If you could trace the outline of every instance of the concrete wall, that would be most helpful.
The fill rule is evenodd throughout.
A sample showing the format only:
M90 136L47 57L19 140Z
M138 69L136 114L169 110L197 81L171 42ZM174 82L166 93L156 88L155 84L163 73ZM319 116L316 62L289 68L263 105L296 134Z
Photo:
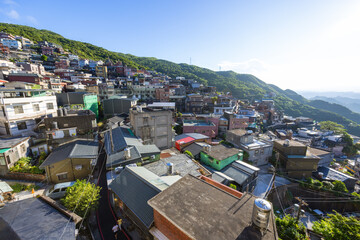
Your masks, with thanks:
M83 179L88 177L88 176L91 172L91 159L77 159L73 158L75 159L65 159L61 161L54 164L50 165L45 168L47 177L51 183L58 183L63 182L74 181L77 179ZM57 174L61 174L59 173L67 173L67 178L65 179L59 180L57 176ZM76 170L75 167L77 165L82 165L82 169L80 170Z
M215 159L203 152L200 152L200 158L201 162L205 163L205 164L210 166L215 169L220 171L222 169L233 162L237 160L242 160L242 157L239 156L239 154L236 154L223 160L219 160Z
M106 116L110 116L119 114L124 113L129 113L129 111L132 106L132 102L136 100L124 99L108 99L103 101L104 111L104 115Z
M71 128L76 127L79 134L87 133L88 132L97 128L96 121L96 116L93 114L89 115L61 116L49 118L45 118L44 121L46 130L51 129L53 128L52 124L53 122L57 122L58 126L58 128L62 129L67 128Z
M130 110L130 121L133 128L136 136L141 138L144 142L144 144L155 144L159 149L171 148L174 144L173 137L174 139L174 133L172 129L173 118L172 117L172 111L145 111L139 112L136 110Z

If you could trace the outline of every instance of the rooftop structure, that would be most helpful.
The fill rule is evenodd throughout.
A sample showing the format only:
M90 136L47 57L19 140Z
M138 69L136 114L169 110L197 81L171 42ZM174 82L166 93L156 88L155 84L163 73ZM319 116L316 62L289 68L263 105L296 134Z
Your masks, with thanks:
M250 194L243 195L240 198L229 193L210 183L192 176L187 175L147 202L154 210L155 228L153 232L159 231L169 239L204 239L209 240L214 239L277 239L276 227L274 220L273 213L271 212L270 222L267 231L263 236L257 228L251 225L255 197Z

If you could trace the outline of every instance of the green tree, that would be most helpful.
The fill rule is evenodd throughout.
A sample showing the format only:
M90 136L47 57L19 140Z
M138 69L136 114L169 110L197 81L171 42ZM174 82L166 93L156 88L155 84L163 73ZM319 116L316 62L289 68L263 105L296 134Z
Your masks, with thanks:
M42 61L47 61L48 59L49 58L45 55L42 55L41 58Z
M286 217L280 218L276 218L276 223L278 234L281 239L288 240L305 240L307 239L306 234L306 229L304 225L300 222L300 223L294 218L289 215L284 216Z
M313 229L316 232L322 235L325 239L334 240L349 240L360 239L360 221L353 217L345 217L335 211L334 210L335 214L328 214L329 218L325 218L319 221L314 222Z
M347 189L345 184L341 181L337 180L333 182L334 188L333 186L333 190L339 192L348 193L348 189Z
M321 121L323 122L319 122L320 127L321 125L320 129L324 131L333 131L337 134L341 134L345 132L344 126L335 122L331 121Z
M75 184L67 189L65 197L61 199L62 204L68 209L72 211L75 209L75 213L82 217L87 217L84 215L89 213L91 209L95 209L97 207L100 196L99 194L101 188L92 183L89 183L85 180L77 180Z

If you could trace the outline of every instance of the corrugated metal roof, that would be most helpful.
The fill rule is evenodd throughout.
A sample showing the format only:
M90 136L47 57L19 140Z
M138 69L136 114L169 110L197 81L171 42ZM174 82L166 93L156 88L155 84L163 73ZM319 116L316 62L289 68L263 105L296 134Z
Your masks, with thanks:
M41 164L40 168L44 168L44 167L58 162L68 158L78 158L93 159L97 158L98 152L98 142L92 141L78 140L61 146L52 151L45 161Z
M121 165L125 165L129 163L133 163L133 162L141 159L141 155L140 154L136 148L132 146L133 147L129 147L130 149L130 158L128 159L125 158L125 152L124 150L110 155L109 157L108 155L106 162L106 166L107 168L111 168L116 167Z
M0 138L0 149L11 148L30 138L31 137L18 137L14 138Z
M130 167L126 167L116 178L109 186L112 190L124 203L137 217L148 229L151 226L154 220L153 213L153 209L148 205L147 201L162 191L160 190L149 183L140 176L133 171Z
M72 221L69 222L69 218L64 215L48 204L38 198L30 198L24 200L8 203L5 208L0 209L0 215L10 226L19 237L21 239L59 239L62 235L62 239L75 239L75 223ZM0 221L0 226L2 225Z
M137 149L141 155L144 154L160 154L161 151L160 150L156 145L152 144L153 145L142 145L136 146Z

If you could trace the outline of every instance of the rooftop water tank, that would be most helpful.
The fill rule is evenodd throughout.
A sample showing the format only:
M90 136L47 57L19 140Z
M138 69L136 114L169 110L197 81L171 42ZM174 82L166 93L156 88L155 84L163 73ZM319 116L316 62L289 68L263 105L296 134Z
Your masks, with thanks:
M252 219L253 224L258 227L262 231L267 229L269 222L271 212L272 208L271 204L267 200L259 198L257 198L256 200L255 198L253 210Z

